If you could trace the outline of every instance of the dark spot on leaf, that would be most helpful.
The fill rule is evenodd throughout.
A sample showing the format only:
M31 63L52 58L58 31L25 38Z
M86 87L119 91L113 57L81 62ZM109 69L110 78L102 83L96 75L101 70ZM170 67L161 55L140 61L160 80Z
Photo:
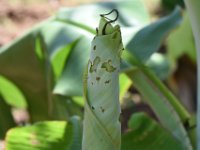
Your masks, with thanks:
M94 45L93 50L96 50L96 45Z
M96 35L98 35L98 28L96 28Z
M121 55L124 50L124 48L122 48L122 49L118 51L118 56L121 57Z
M94 106L90 107L94 110L95 109Z
M96 79L98 82L101 78L100 77L96 77Z
M114 66L113 67L111 63L113 62L110 60L107 61L109 62L104 62L101 67L101 68L105 68L107 72L114 72L116 69Z
M94 60L92 64L91 62L90 71L89 69L90 73L98 71L97 70L97 68L100 62L100 57L97 56Z
M102 107L100 107L102 113L103 112L104 114L105 109Z
M93 82L90 83L93 85Z
M103 83L107 84L110 83L111 80L107 80Z

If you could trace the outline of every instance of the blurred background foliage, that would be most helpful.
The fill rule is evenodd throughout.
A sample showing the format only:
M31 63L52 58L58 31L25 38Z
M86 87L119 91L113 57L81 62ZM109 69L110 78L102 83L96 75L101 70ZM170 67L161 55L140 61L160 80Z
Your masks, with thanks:
M122 35L126 49L149 67L180 100L190 113L195 115L196 109L196 55L193 37L188 17L182 0L141 0L126 1L64 0L0 0L0 99L0 143L1 147L5 146L9 150L26 150L28 145L30 150L60 149L81 150L81 142L83 111L84 101L82 93L82 84L83 74L89 57L90 43L93 37L99 21L99 14L107 12L115 7L120 11L120 16L118 22L122 29ZM153 110L146 102L140 91L134 87L134 83L125 73L133 68L123 60L120 76L120 100L122 107L121 119L123 136L122 141L122 149L126 150L133 149L147 150L168 149L177 150L181 149L181 142L176 139L163 125L159 124L157 116ZM177 5L182 7L182 16L179 15L180 10L174 10ZM143 145L152 144L148 148ZM148 122L149 126L144 126ZM158 139L153 142L152 139Z

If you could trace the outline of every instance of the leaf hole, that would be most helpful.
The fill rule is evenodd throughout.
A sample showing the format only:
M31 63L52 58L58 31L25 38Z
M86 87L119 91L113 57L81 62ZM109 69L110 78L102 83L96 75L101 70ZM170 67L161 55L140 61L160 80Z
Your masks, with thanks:
M109 84L111 80L107 80L103 83L108 84Z
M92 73L97 71L97 68L100 62L100 57L97 56L91 64L90 69L89 68L90 73Z
M101 68L106 68L104 69L108 72L113 72L117 69L111 64L113 62L109 59L106 63L105 61L101 66Z

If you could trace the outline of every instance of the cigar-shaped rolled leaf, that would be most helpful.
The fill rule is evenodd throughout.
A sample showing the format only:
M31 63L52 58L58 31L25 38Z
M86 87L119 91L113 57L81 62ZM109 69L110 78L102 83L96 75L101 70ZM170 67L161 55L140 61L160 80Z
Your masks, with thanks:
M82 146L82 150L121 150L121 125L119 121L120 112L119 93L119 80L120 60L120 56L123 49L122 41L121 36L120 27L117 25L113 27L110 20L102 16L97 31L97 33L92 42L90 58L88 64L87 73L85 76L84 91L86 102L85 107L84 122L84 126Z

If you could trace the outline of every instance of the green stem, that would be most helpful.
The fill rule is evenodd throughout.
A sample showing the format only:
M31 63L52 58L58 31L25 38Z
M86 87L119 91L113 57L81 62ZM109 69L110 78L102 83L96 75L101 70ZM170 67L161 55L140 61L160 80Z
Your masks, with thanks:
M197 51L198 74L198 87L197 91L198 95L197 102L197 117L197 146L198 150L200 150L200 67L199 69L200 65L200 0L184 0L186 5L187 11L188 9L189 16L191 23L196 45Z
M131 65L135 66L135 70L133 70L129 72L127 72L127 74L131 79L133 81L134 85L144 97L147 101L148 105L149 104L156 114L160 121L163 125L165 127L172 133L176 132L178 135L178 137L177 134L174 135L184 146L187 150L189 149L193 149L191 146L195 147L195 136L191 132L195 130L196 129L187 131L184 127L185 124L190 126L191 118L190 114L188 112L179 101L164 85L151 71L150 69L145 66L134 56L127 51L124 51L123 55L123 59L130 63ZM187 134L188 132L188 136L184 136ZM170 123L169 121L168 119L170 119Z
M127 54L128 51L126 51L123 53L126 58L124 59L129 59L129 62L132 61L132 64L136 65L151 81L152 83L153 81L154 85L156 85L162 93L169 101L171 104L175 109L179 115L183 123L184 123L189 120L191 116L190 115L188 112L183 106L177 98L171 93L157 77L145 66L132 55L131 54ZM130 58L127 57L132 57Z

